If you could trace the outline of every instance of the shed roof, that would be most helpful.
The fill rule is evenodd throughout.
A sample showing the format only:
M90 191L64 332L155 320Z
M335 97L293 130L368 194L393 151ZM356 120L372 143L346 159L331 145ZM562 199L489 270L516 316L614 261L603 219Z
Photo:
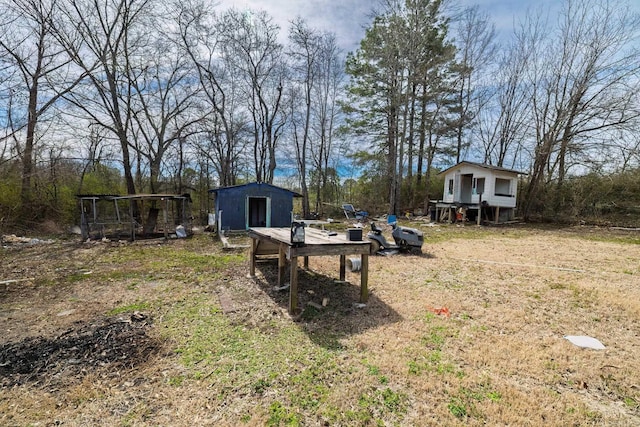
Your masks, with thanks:
M501 167L482 163L478 163L469 161L461 161L461 162L446 169L440 172L439 175L444 174L455 168L465 164L491 170L510 173L527 175L527 173L525 172L515 170Z
M298 193L288 189L280 187L270 184L262 182L251 182L253 183L242 184L231 186L225 187L221 187L213 189L208 190L209 193L218 193L222 191L225 191L234 189L238 189L243 187L264 186L268 187L272 189L278 190L291 193L293 197L302 197L302 195Z

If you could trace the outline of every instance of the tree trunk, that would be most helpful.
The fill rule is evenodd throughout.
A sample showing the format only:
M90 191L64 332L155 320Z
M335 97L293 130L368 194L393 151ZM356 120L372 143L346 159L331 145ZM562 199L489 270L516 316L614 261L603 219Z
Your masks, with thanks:
M31 87L29 91L28 114L27 128L25 144L22 156L22 177L21 200L23 213L22 218L26 220L33 218L34 213L31 186L34 169L33 164L35 134L37 121L37 110L38 84L40 65L40 59L37 68L33 75Z

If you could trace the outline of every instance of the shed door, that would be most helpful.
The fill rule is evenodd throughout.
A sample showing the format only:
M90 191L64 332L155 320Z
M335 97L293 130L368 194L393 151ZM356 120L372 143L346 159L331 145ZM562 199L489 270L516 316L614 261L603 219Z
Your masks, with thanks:
M247 197L246 216L246 222L247 228L252 227L271 227L271 199L267 197Z

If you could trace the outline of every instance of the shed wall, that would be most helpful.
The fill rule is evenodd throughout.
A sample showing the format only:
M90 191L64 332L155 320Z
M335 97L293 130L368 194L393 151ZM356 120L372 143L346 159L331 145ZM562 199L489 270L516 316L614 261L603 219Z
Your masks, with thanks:
M252 197L265 198L270 198L270 227L289 227L291 223L291 213L293 209L293 192L264 184L247 184L249 185L219 189L216 193L216 203L215 201L216 214L222 209L221 222L221 228L227 230L245 230L247 227L247 210L248 198Z

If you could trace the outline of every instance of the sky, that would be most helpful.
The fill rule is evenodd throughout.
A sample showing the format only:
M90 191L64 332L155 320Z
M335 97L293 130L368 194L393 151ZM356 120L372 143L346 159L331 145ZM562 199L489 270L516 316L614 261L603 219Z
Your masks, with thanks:
M242 10L246 9L267 11L281 27L281 37L286 38L286 30L289 22L297 16L303 16L311 27L335 33L338 43L345 52L354 51L358 46L359 42L364 36L365 29L372 21L372 9L377 2L373 0L218 0L218 8L223 10L232 7ZM477 5L491 16L499 34L504 37L508 37L513 29L514 22L524 17L529 7L541 7L551 11L560 6L561 0L453 0L463 6Z
M359 42L364 36L365 29L371 22L373 8L378 0L214 0L222 10L233 7L243 10L247 9L267 11L281 27L281 34L282 42L286 42L286 34L289 22L299 15L306 19L311 27L336 33L338 44L346 53L357 49ZM482 11L487 12L492 19L499 37L509 39L515 23L525 17L527 10L540 8L551 15L559 9L564 0L449 0L462 6L478 5ZM640 14L640 0L629 0L632 9Z

